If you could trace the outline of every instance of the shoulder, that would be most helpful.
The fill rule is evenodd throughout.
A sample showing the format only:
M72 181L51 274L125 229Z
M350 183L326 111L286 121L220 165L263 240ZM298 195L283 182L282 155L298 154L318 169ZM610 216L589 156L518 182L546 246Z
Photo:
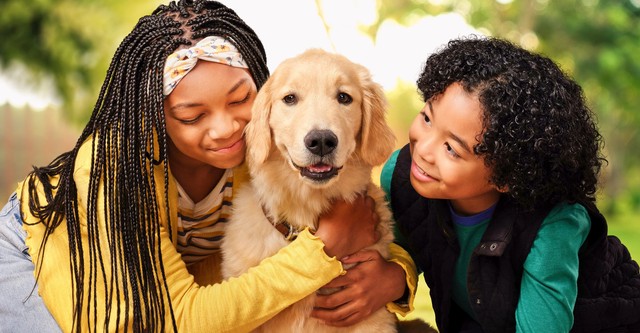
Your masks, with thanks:
M552 208L544 219L535 239L529 256L527 262L536 261L533 257L538 257L540 264L550 266L551 258L567 263L569 259L574 257L577 265L577 254L589 234L591 223L588 212L585 207L579 204L561 203Z
M94 144L94 140L92 135L84 141L81 145L77 152L74 162L74 175L81 173L89 173L91 168L91 163L93 156Z
M400 148L399 150L394 151L387 161L384 165L381 172L380 179L380 184L384 191L388 194L390 193L391 182L393 175L397 162L398 156L400 152Z
M557 231L560 231L565 234L571 234L584 236L583 242L589 232L591 225L591 221L587 209L582 205L577 203L571 204L566 202L558 204L554 207L550 211L543 221L541 228L551 228Z
M401 182L408 181L409 175L409 170L411 162L411 157L409 145L408 144L393 152L383 167L381 174L381 185L386 192L389 193L391 189L391 182L397 182L400 180Z

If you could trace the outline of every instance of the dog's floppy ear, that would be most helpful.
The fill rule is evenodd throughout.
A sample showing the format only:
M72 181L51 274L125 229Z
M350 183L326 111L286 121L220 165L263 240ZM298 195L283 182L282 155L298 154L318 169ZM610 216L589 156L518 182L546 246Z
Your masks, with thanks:
M373 166L384 163L393 151L395 144L395 136L385 119L387 103L383 88L377 83L372 80L370 72L364 67L359 68L362 85L363 85L362 121L360 149L360 155L365 162Z
M252 108L252 117L250 123L245 127L245 131L247 146L247 160L251 163L258 164L262 164L267 158L271 148L271 131L269 123L269 119L271 111L271 84L272 80L268 79L266 83L262 86L257 95Z

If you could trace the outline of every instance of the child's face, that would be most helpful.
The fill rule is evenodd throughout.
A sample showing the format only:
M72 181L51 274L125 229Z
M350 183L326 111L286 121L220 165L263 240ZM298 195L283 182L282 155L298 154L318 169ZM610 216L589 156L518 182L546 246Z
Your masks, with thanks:
M476 96L468 94L459 84L455 83L447 88L443 94L429 101L414 120L409 132L412 161L410 177L412 185L419 194L427 198L449 199L455 211L460 214L475 214L487 209L499 199L499 191L488 181L492 171L484 165L484 161L473 152L473 148L478 142L477 137L482 133L481 106Z
M206 61L198 61L195 67L188 73L165 99L164 110L167 132L170 139L169 153L172 165L175 162L192 167L207 165L222 169L226 169L239 165L244 159L246 146L243 131L251 117L251 110L257 91L256 86L247 70L222 64Z

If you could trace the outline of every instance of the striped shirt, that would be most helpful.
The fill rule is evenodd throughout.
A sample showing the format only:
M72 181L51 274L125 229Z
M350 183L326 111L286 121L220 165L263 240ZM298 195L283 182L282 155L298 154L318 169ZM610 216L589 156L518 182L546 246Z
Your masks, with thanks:
M202 200L196 203L191 200L183 188L177 183L178 195L178 235L177 250L182 256L183 261L188 265L195 263L220 250L220 246L224 233L224 226L230 216L232 203L233 171L228 168L219 182L211 192Z

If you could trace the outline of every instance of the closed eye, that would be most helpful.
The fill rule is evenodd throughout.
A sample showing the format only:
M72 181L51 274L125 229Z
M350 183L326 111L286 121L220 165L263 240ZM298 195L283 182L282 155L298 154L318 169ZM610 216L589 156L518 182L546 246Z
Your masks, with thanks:
M245 103L249 100L252 95L252 92L250 91L248 91L246 95L242 100L236 101L231 102L230 105L240 105Z
M202 118L203 114L199 114L199 115L193 118L187 119L177 119L180 123L188 125L194 124L199 120Z

